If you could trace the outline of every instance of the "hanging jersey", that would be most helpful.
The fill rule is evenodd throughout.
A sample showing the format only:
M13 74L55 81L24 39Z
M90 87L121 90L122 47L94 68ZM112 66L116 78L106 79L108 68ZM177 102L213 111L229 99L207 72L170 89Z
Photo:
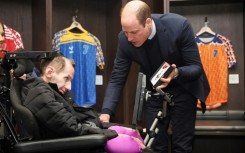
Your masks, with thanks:
M79 106L88 107L92 106L92 105L96 104L96 84L95 86L96 78L96 64L100 69L104 69L104 60L102 50L100 44L98 38L96 43L95 38L97 37L93 36L87 32L81 33L72 33L65 29L64 30L57 32L54 37L53 42L53 50L59 51L66 57L74 60L75 64L75 73L74 78L72 81L72 88L71 90L74 95L74 100ZM100 50L97 49L100 48Z
M104 69L105 64L104 60L103 51L101 45L101 44L98 38L92 34L88 32L87 31L87 35L92 37L95 42L96 46L96 61L97 65L101 70ZM60 31L56 33L55 33L54 37L52 41L52 45L53 51L59 51L60 49L59 44L61 43L60 39L63 35L67 35L69 32L68 33L66 29L61 31Z
M3 50L11 52L13 52L19 49L24 49L24 47L21 36L18 32L11 28L5 25L3 25L5 34L5 39L3 47ZM6 53L5 52L1 52L0 54L0 58L3 58L4 57Z
M232 46L227 39L220 39L222 35L215 35L217 36L208 37L200 36L196 37L196 40L200 54L201 60L209 82L211 90L206 100L206 108L209 109L214 109L219 107L223 104L228 102L228 69L236 64L236 60L235 58L234 51L232 48ZM198 102L198 108L201 108L200 102ZM208 40L209 39L208 43L204 40Z

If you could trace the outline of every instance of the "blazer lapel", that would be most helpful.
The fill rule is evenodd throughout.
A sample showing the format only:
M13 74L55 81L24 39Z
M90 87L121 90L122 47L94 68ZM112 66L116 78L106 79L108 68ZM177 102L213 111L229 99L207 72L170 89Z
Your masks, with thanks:
M169 50L167 46L168 46L169 41L167 32L163 25L161 25L161 23L157 20L153 18L154 21L156 26L156 31L158 39L160 49L162 57L163 57L164 61L169 62L169 58L168 56Z

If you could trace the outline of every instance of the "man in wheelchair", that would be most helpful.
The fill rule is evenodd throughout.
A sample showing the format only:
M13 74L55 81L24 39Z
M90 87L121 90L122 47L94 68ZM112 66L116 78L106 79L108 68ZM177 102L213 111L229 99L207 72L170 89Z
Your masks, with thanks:
M108 139L114 138L118 135L115 131L107 129L99 128L98 129L99 125L91 125L92 123L87 124L87 116L80 113L75 112L73 108L66 101L62 96L71 89L71 80L73 79L74 71L74 65L73 61L69 60L62 56L58 56L51 60L43 60L40 65L42 73L41 77L36 77L28 78L24 81L23 81L21 94L23 103L36 117L40 123L42 131L41 137L46 138L50 138L61 137L74 136L88 134L102 134L106 135Z
M21 100L24 106L28 108L34 115L38 122L40 132L40 139L47 139L67 137L92 134L102 134L106 136L108 140L105 149L108 152L113 152L117 153L122 152L151 152L150 148L145 148L143 139L140 136L135 130L109 123L101 123L96 112L83 108L73 107L73 104L70 99L66 96L71 88L71 81L74 75L74 69L75 65L73 61L61 55L58 55L51 59L42 59L40 65L41 77L35 77L28 75L30 74L18 75L17 79L21 79ZM25 60L21 65L27 66ZM126 148L122 143L129 145ZM15 74L13 70L13 74Z

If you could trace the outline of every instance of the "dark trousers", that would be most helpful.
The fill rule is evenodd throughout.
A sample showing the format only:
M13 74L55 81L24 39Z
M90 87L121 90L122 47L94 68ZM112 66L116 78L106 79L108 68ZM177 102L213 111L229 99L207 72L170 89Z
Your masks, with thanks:
M168 148L169 140L168 130L169 124L171 121L172 133L171 140L172 138L171 147L172 153L190 153L192 150L192 144L194 135L196 115L196 111L197 99L188 93L183 93L183 89L181 92L174 94L174 106L170 107L169 105L167 108L167 116L158 122L158 125L159 131L151 147L155 152L164 153L168 153ZM146 126L147 129L150 129L151 125L159 111L162 111L163 103L163 98L158 96L148 98L147 102L145 102L144 107L144 114Z

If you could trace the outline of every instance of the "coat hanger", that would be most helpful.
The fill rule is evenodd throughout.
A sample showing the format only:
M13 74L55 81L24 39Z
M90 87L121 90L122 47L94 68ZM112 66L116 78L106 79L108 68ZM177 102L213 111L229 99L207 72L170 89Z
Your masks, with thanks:
M76 12L74 13L76 13L72 18L72 24L66 29L69 30L70 32L79 33L87 32L81 25L80 23L76 21L77 15L76 15L78 11L77 9Z
M204 27L202 27L200 31L196 34L196 36L200 36L205 34L209 35L214 36L216 33L212 31L210 27L208 27L208 24L207 17L205 17L205 20L204 25L205 23Z

